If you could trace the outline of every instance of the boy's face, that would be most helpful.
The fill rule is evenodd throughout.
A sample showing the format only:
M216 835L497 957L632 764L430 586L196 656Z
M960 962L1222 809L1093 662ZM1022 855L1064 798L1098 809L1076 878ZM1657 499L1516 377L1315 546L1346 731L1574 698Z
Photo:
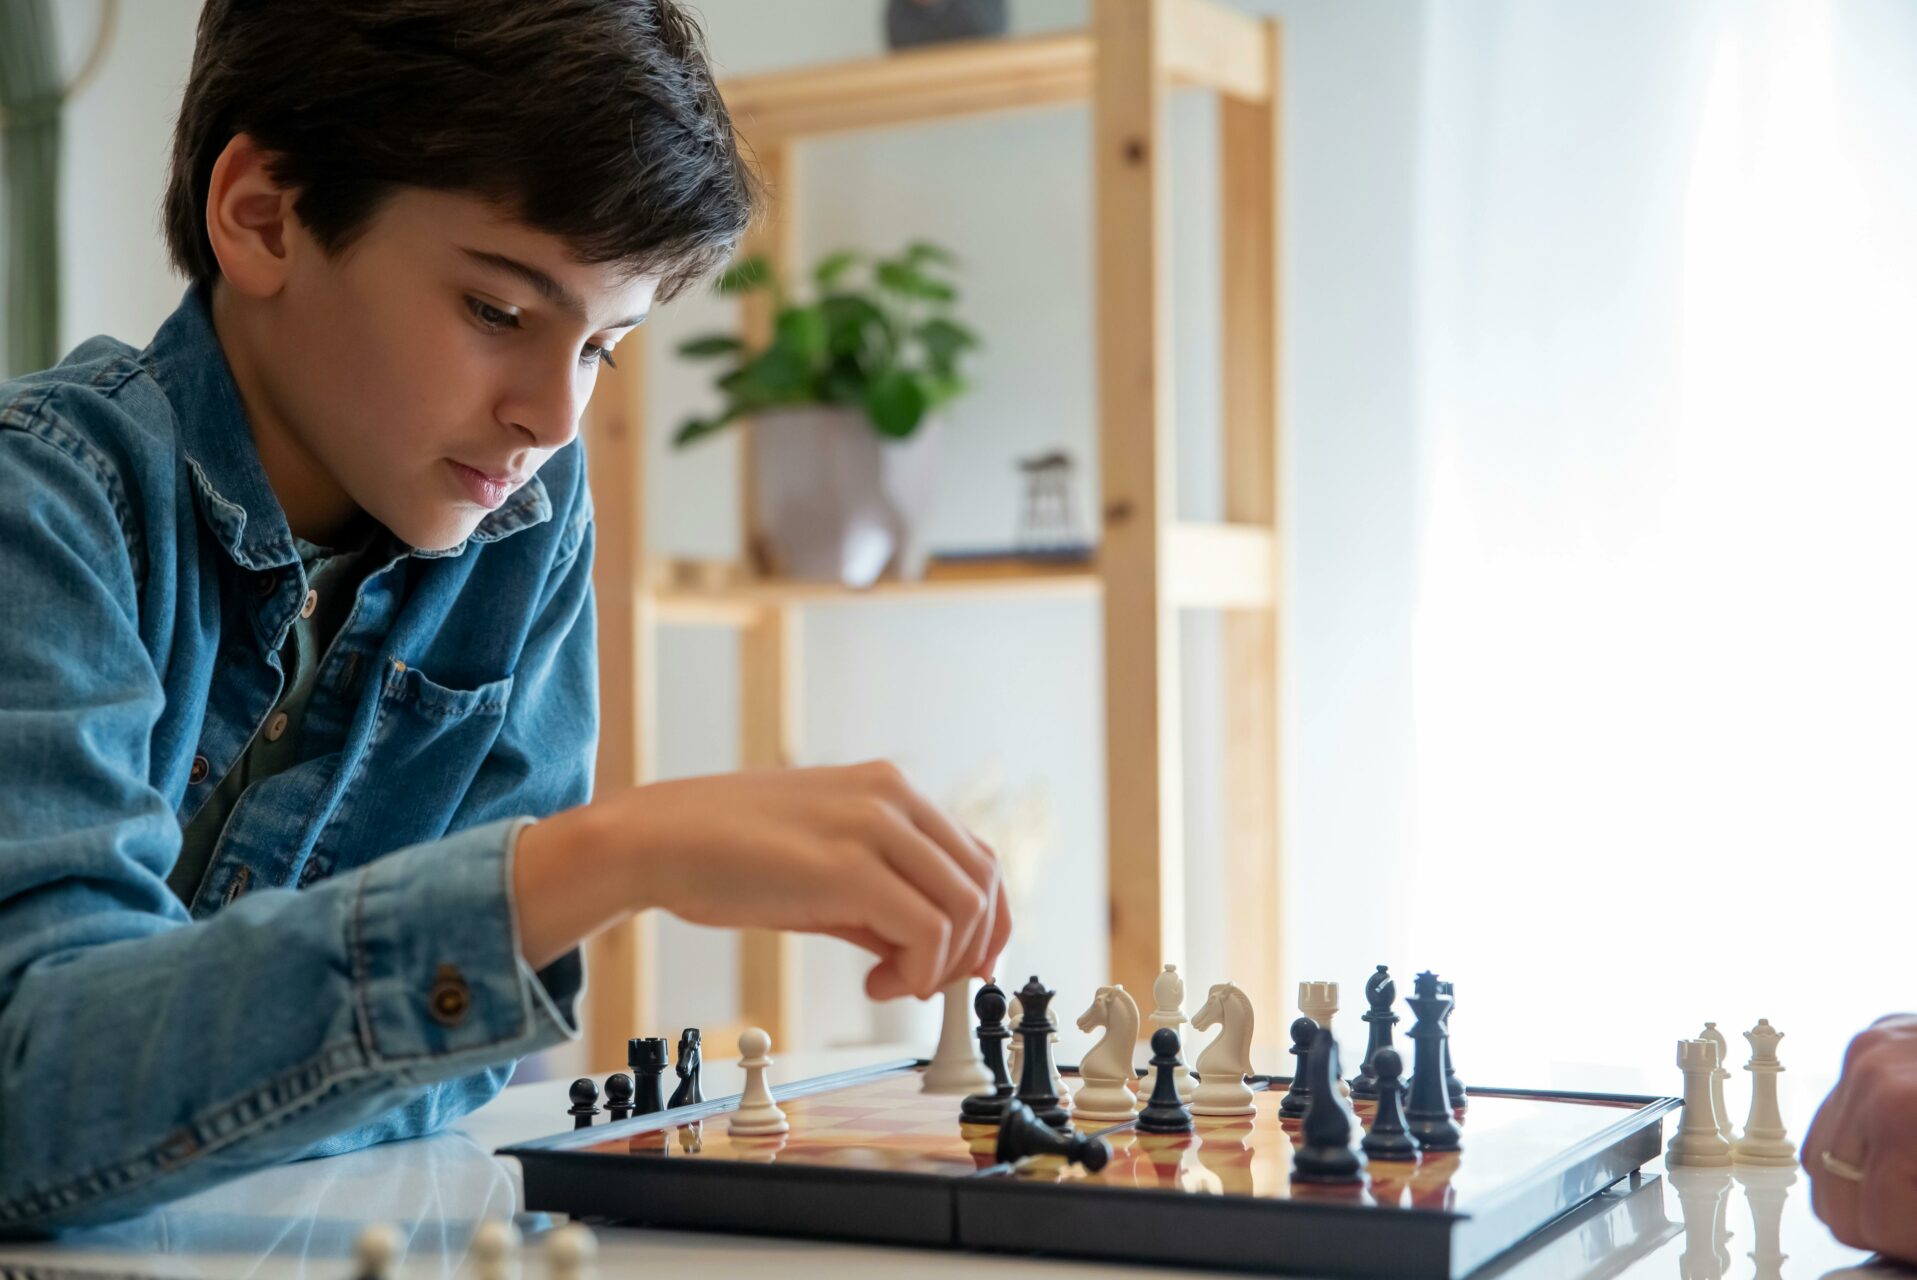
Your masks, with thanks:
M618 266L578 264L560 239L528 227L477 197L407 188L391 195L360 238L338 257L328 258L295 226L288 233L305 242L288 255L283 305L275 307L273 345L282 354L271 377L272 418L344 496L411 546L434 549L456 545L574 435L597 375L599 358L647 315L657 286L656 277L629 278Z

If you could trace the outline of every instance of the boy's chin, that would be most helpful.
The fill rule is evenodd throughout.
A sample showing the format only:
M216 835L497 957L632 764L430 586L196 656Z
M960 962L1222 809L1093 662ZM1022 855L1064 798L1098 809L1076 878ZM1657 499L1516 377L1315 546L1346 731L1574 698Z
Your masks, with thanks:
M485 513L481 511L457 508L428 512L410 511L396 519L382 521L393 535L406 545L421 551L441 551L457 546L471 536Z

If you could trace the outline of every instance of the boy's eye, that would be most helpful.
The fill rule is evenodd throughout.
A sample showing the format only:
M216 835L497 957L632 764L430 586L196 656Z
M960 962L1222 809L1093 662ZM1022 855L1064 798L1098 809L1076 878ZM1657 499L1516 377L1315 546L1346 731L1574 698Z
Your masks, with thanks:
M473 316L489 329L509 329L518 327L518 317L511 313L468 295L466 303Z
M580 363L584 366L589 367L602 363L609 368L617 368L612 358L610 348L602 345L588 343L582 348Z

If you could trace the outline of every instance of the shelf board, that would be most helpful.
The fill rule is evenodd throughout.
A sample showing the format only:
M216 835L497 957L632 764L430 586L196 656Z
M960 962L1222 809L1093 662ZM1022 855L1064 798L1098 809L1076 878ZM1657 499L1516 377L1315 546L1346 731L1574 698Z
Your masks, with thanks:
M1089 32L953 42L863 59L730 79L720 89L736 126L754 145L765 146L808 136L903 125L918 122L1089 101L1097 49ZM1166 23L1165 67L1174 84L1205 87L1248 101L1265 100L1272 88L1265 66L1260 21L1209 0L1163 0L1173 11Z
M828 605L880 601L956 600L1035 596L1051 598L1094 597L1102 582L1095 564L1059 564L1026 564L940 565L936 577L910 581L884 579L864 589L831 582L772 579L744 576L722 577L723 570L707 568L714 581L683 581L683 573L698 571L698 566L656 565L648 595L661 621L734 625L750 622L756 613L768 607Z

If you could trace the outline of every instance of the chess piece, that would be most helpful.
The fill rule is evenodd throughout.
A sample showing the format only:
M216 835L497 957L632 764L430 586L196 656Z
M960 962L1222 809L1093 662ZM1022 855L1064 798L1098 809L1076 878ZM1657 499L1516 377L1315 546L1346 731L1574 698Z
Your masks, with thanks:
M1365 1154L1375 1161L1410 1161L1418 1158L1421 1146L1409 1130L1404 1112L1403 1063L1401 1055L1393 1048L1387 1045L1378 1049L1371 1064L1377 1100L1377 1109L1369 1131L1360 1144Z
M943 1014L939 1042L921 1080L922 1093L971 1095L991 1086L993 1081L983 1061L967 1015L971 1008L970 978L961 978L945 988L942 998Z
M1069 1113L1074 1109L1073 1095L1064 1078L1058 1062L1059 1019L1056 1007L1049 1007L1047 1013L1050 1029L1048 1044L1052 1091L1059 1098L1058 1106Z
M1683 1105L1678 1129L1667 1146L1667 1165L1717 1168L1731 1164L1731 1146L1719 1133L1711 1107L1709 1083L1715 1057L1715 1048L1707 1041L1686 1039L1677 1041L1676 1063L1683 1075Z
M470 1250L475 1262L475 1280L511 1280L521 1243L520 1232L510 1220L488 1219L475 1226L470 1245Z
M632 1078L624 1073L616 1073L607 1079L605 1087L606 1111L610 1121L620 1121L631 1117L635 1093L635 1087Z
M1094 1173L1103 1169L1111 1158L1111 1145L1100 1137L1076 1134L1068 1129L1061 1130L1043 1120L1019 1099L1013 1098L1007 1103L996 1141L995 1158L999 1164L1013 1164L1032 1156L1055 1156Z
M654 1114L665 1109L662 1076L668 1064L668 1042L662 1037L630 1038L628 1044L628 1064L632 1068L636 1092L631 1113L637 1117Z
M589 1078L579 1078L574 1081L569 1089L570 1106L568 1112L575 1120L575 1129L582 1129L592 1125L594 1116L601 1112L597 1105L598 1088L595 1082Z
M1453 1118L1445 1077L1445 1031L1442 1018L1447 1004L1441 995L1436 975L1426 970L1414 978L1414 993L1408 1002L1417 1020L1409 1033L1414 1045L1414 1063L1409 1102L1406 1112L1409 1132L1426 1152L1453 1152L1461 1147L1460 1132Z
M1059 1129L1068 1128L1070 1121L1069 1113L1063 1108L1053 1083L1056 1074L1052 1059L1051 1042L1054 1026L1049 1016L1049 1005L1055 994L1033 975L1017 995L1022 1012L1016 1031L1023 1043L1022 1068L1016 1095L1043 1122Z
M698 1104L704 1101L701 1082L702 1055L701 1032L699 1028L684 1028L678 1042L675 1072L679 1082L668 1103L669 1109Z
M1783 1036L1761 1017L1756 1026L1743 1034L1751 1046L1752 1054L1744 1069L1752 1074L1752 1101L1743 1136L1732 1145L1732 1156L1736 1163L1763 1166L1793 1166L1796 1160L1796 1146L1787 1137L1778 1102L1778 1076L1784 1069L1777 1057L1776 1049Z
M1205 1005L1191 1018L1191 1025L1202 1032L1217 1023L1221 1032L1199 1056L1196 1065L1200 1082L1191 1099L1192 1113L1211 1117L1255 1114L1251 1090L1245 1083L1245 1077L1250 1074L1249 1047L1254 1032L1254 1012L1249 998L1231 982L1212 985Z
M1781 1280L1787 1255L1782 1251L1781 1230L1783 1211L1796 1175L1794 1168L1756 1166L1744 1164L1734 1166L1733 1176L1744 1188L1752 1222L1753 1247L1749 1255L1754 1264L1753 1280Z
M1716 1051L1717 1064L1712 1073L1711 1090L1713 1115L1720 1134L1726 1141L1735 1144L1737 1136L1730 1121L1724 1093L1724 1083L1731 1078L1728 1064L1731 1057L1729 1043L1714 1021L1706 1021L1698 1038L1711 1043Z
M1012 1037L1007 1046L1007 1071L1015 1086L1022 1078L1023 1043L1017 1031L1023 1016L1023 1007L1017 995L1013 994L1010 998L1007 1014L1007 1026L1012 1032Z
M729 1126L729 1133L751 1136L784 1134L790 1127L786 1115L777 1105L765 1076L773 1060L769 1057L770 1037L760 1028L748 1028L739 1035L740 1066L745 1072L745 1084Z
M386 1223L372 1223L362 1230L355 1243L355 1280L393 1280L399 1252L399 1238L395 1229Z
M1359 1126L1346 1098L1339 1091L1339 1056L1335 1038L1330 1028L1320 1023L1306 1061L1311 1103L1302 1123L1304 1145L1294 1152L1292 1179L1312 1183L1349 1184L1362 1182L1366 1158L1354 1145Z
M1193 1127L1192 1110L1178 1097L1175 1074L1180 1055L1177 1032L1168 1027L1155 1030L1151 1039L1153 1077L1152 1092L1146 1105L1138 1115L1134 1126L1140 1133L1155 1134L1189 1133Z
M1448 1099L1454 1111L1462 1111L1468 1107L1468 1092L1455 1072L1449 1023L1455 1008L1454 986L1450 981L1439 983L1439 992L1446 1004L1440 1021L1445 1031L1444 1044L1444 1073Z
M596 1238L591 1230L579 1222L571 1222L554 1229L547 1240L546 1255L549 1280L590 1280L596 1264L598 1248Z
M961 1104L960 1117L962 1122L996 1125L1000 1123L1007 1102L1015 1093L1004 1059L1005 1047L1012 1034L1005 1025L1007 999L1002 989L989 979L981 988L974 1000L974 1007L978 1020L976 1033L982 1060L991 1078L990 1089L966 1097Z
M1361 1017L1368 1030L1366 1051L1360 1070L1348 1083L1351 1097L1361 1100L1375 1100L1379 1097L1373 1059L1378 1051L1392 1045L1392 1028L1399 1020L1392 1007L1396 999L1396 987L1386 965L1380 964L1363 988L1369 1010Z
M1310 1018L1301 1016L1293 1021L1290 1028L1291 1044L1289 1052L1293 1058L1291 1083L1279 1103L1280 1119L1301 1119L1307 1113L1310 1097L1310 1086L1306 1069L1308 1056L1320 1026Z
M1302 1013L1327 1030L1333 1030L1332 1020L1339 1008L1339 986L1337 982L1315 981L1299 983L1299 1004ZM1342 1095L1349 1098L1349 1086L1340 1079L1338 1086Z
M1174 964L1166 964L1152 985L1155 1008L1147 1020L1153 1028L1170 1028L1183 1037L1182 1027L1188 1022L1183 1007L1186 987ZM1175 1075L1179 1096L1189 1103L1197 1085L1182 1058L1175 1071Z
M1079 1073L1083 1083L1074 1099L1073 1113L1081 1122L1096 1124L1118 1123L1133 1119L1137 1100L1128 1085L1134 1071L1132 1052L1138 1037L1139 1012L1136 1004L1121 984L1098 987L1092 1005L1076 1020L1079 1031L1088 1033L1101 1026L1106 1032L1080 1062Z

